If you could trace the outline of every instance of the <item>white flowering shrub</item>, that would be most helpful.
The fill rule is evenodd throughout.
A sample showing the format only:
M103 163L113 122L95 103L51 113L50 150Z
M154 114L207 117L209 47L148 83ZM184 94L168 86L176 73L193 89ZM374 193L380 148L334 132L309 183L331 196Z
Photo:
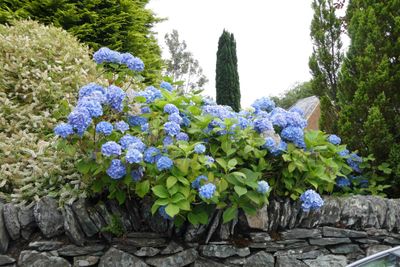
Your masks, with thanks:
M68 113L70 105L75 103L75 96L80 86L96 79L98 75L95 64L91 59L89 49L78 42L76 38L59 28L41 25L33 21L17 21L10 26L0 25L0 165L0 190L2 198L22 200L31 200L43 195L54 194L65 197L81 192L82 181L79 174L74 171L71 163L76 155L70 156L64 151L56 151L54 143L54 138L49 134L58 118Z

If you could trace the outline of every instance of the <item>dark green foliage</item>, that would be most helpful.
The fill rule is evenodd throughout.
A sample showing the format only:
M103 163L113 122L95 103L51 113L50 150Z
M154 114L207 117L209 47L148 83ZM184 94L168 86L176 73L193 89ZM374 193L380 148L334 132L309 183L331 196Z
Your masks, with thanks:
M312 87L311 86L311 82L304 82L302 83L296 84L294 87L286 91L280 96L270 98L275 102L277 106L287 109L294 105L297 101L303 98L305 98L313 95Z
M396 160L398 156L398 146L400 142L400 95L399 91L400 79L400 64L399 60L400 50L400 1L394 0L383 1L373 0L354 0L349 3L347 14L348 26L348 32L351 39L351 43L340 75L339 92L339 105L341 110L339 114L339 131L345 143L348 143L351 149L358 149L365 155L373 153L379 163L390 159L393 170L398 170L400 162Z
M333 0L314 0L312 6L314 13L313 19L311 25L311 36L313 43L313 52L309 60L309 65L311 73L313 77L311 83L314 94L318 96L321 100L321 119L319 124L324 131L332 133L336 133L336 117L337 109L336 105L337 99L337 94L338 72L343 56L341 49L342 45L341 38L341 20L335 14L337 6Z
M143 73L147 83L155 83L160 79L162 64L160 49L154 36L151 31L152 26L159 21L154 15L151 10L146 9L145 7L149 0L35 0L3 0L0 4L0 23L5 23L14 18L30 18L46 24L53 24L66 30L74 35L81 41L87 43L92 49L96 50L103 46L123 52L130 52L144 61L145 65L145 70Z
M236 44L234 37L234 35L224 30L222 34L219 39L218 46L217 56L216 71L216 100L218 104L231 106L233 110L238 111L240 110L240 96L241 98L240 90L239 77L237 67Z

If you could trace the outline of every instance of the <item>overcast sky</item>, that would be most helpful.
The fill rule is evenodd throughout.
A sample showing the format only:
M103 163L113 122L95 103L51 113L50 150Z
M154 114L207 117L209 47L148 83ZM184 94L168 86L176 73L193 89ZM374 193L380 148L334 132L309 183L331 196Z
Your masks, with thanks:
M186 41L188 48L199 62L209 80L205 93L215 98L215 75L216 55L219 37L224 29L234 34L237 46L238 67L242 100L242 107L248 106L256 99L263 96L277 95L290 88L297 82L307 81L311 77L308 66L308 59L312 52L312 44L309 35L309 30L313 12L311 6L311 0L251 0L247 1L231 0L151 0L148 6L160 17L168 19L155 27L161 47L165 50L164 35L175 29L179 31L180 39Z

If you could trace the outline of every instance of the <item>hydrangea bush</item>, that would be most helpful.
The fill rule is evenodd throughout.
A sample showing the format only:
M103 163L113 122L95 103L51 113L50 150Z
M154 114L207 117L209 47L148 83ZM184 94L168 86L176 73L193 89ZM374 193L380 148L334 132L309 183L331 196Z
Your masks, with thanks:
M295 200L300 197L304 211L320 208L324 203L319 194L334 192L338 180L360 170L361 160L354 154L343 153L347 147L340 145L340 138L329 136L319 131L303 131L307 124L300 111L288 111L278 107L268 98L262 98L255 101L251 109L237 113L227 106L220 106L197 94L181 95L165 82L157 87L151 86L130 95L115 84L116 79L112 79L108 87L90 84L81 88L77 104L65 121L56 126L53 132L60 137L60 147L66 149L73 147L80 150L86 157L76 164L86 181L90 181L92 193L107 193L110 198L115 198L121 203L134 194L140 197L151 195L154 199L152 213L158 212L165 218L179 225L187 220L193 224L208 223L211 208L223 209L223 221L228 222L236 216L239 208L250 214L267 203L269 195L290 197ZM95 61L102 64L126 64L117 52L103 48L94 54ZM132 71L139 71L143 69L141 64L131 63L140 67ZM122 54L127 58L140 62L130 55Z

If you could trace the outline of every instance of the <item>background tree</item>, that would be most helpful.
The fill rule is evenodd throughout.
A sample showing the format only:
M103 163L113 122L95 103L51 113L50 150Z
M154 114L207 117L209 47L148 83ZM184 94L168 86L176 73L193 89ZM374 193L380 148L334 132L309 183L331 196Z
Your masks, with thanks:
M240 110L240 90L239 77L237 67L236 44L234 37L234 35L224 30L222 34L219 39L218 46L216 68L216 98L217 104L223 105L227 105L231 106L233 110L238 111Z
M340 109L338 125L341 136L351 149L357 149L365 155L373 153L377 159L378 163L385 161L391 162L396 177L400 177L400 128L400 95L399 91L400 79L400 41L400 2L393 0L384 1L374 0L351 0L347 12L348 32L351 39L351 43L341 71L338 96Z
M287 109L294 105L298 100L314 95L311 85L311 81L306 81L308 82L298 83L296 84L291 88L280 95L278 96L271 97L271 99L275 102L278 107L281 107Z
M335 4L333 0L313 0L312 5L314 13L311 25L311 36L313 43L313 52L309 60L309 65L312 76L311 86L313 91L321 100L321 116L319 124L322 130L332 133L337 133L337 114L338 110L337 105L337 99L338 73L343 57L341 37L341 20L335 14L336 8L342 7L341 3Z
M145 65L145 70L142 74L145 78L147 83L157 83L161 78L161 71L163 63L161 57L161 52L156 39L151 30L154 24L160 21L151 10L144 8L150 0L87 0L83 1L77 0L3 0L0 4L0 23L5 23L15 18L30 18L45 24L51 24L63 28L77 37L80 41L85 43L95 50L103 46L123 52L130 52L144 61Z
M203 73L203 71L199 64L198 60L196 60L191 52L187 51L187 45L184 40L180 41L179 38L179 34L177 30L173 30L172 33L165 35L165 42L167 46L170 57L165 60L166 66L166 70L165 74L172 77L173 82L177 83L176 87L180 90L186 92L197 89L201 89L208 81L207 77Z

